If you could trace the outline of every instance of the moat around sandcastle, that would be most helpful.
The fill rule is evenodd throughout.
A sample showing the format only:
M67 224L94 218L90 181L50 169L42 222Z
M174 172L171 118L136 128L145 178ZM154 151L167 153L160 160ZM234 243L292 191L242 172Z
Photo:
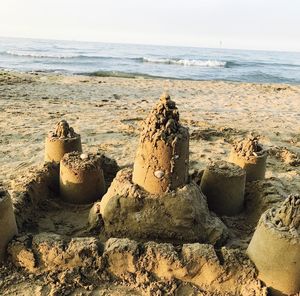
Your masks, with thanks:
M65 120L61 120L47 136L45 142L45 166L28 173L20 184L16 184L11 197L5 189L0 192L0 257L4 264L12 264L34 276L49 272L59 275L70 270L84 272L86 280L101 284L117 281L147 288L150 295L159 295L159 285L164 285L170 291L172 285L191 284L203 291L220 295L267 295L267 287L272 295L286 295L300 292L300 211L300 200L297 194L285 198L278 193L271 201L267 199L265 189L256 190L265 184L266 163L268 152L259 142L257 137L251 136L234 143L228 160L216 161L212 159L203 170L189 174L189 130L181 122L177 106L168 94L163 94L143 123L133 167L120 168L116 161L100 153L90 153L82 149L81 136L74 131Z

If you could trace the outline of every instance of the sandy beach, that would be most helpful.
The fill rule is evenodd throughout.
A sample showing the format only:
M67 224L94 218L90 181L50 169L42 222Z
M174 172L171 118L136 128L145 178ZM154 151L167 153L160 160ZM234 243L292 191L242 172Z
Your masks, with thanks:
M44 165L44 143L46 134L61 119L66 119L81 136L84 152L102 152L107 156L116 160L120 167L132 167L141 129L141 124L163 92L168 91L180 111L180 122L189 128L190 140L190 173L203 170L210 160L227 160L234 140L244 137L250 133L259 136L260 141L268 151L266 179L262 186L262 191L286 196L290 194L300 194L300 86L284 84L263 84L217 81L170 80L158 79L78 76L66 76L57 74L7 72L1 71L0 77L0 181L11 193L20 178L36 167ZM15 292L22 296L22 289L28 288L28 274L12 269L8 266L0 271L5 278L1 287L4 296ZM117 286L104 286L91 289L95 295L164 295L143 292L143 288L126 284L126 288ZM41 276L36 278L29 290L36 295L46 295L50 290L42 290L47 284L47 280ZM188 295L213 295L208 293L195 290ZM242 251L246 248L241 244L250 242L248 237L244 242L238 241L238 246ZM232 248L236 242L233 238L226 246ZM224 219L226 225L234 224L234 220ZM265 295L255 285L256 295ZM175 295L187 295L178 290Z
M260 135L262 143L271 150L268 164L267 177L280 178L287 186L290 193L299 191L299 172L297 167L289 164L299 164L300 142L300 115L299 111L300 89L298 85L240 83L217 81L193 81L132 78L120 78L54 75L38 73L28 74L0 72L0 128L1 132L0 161L1 169L0 178L4 184L10 188L10 183L31 167L42 163L44 156L44 138L48 131L61 119L65 119L82 135L83 149L92 152L100 150L117 161L120 166L132 165L134 158L140 131L140 123L146 116L163 91L167 90L176 102L181 114L181 121L188 127L191 136L190 153L190 169L203 169L209 160L227 159L231 147L230 142L251 132Z

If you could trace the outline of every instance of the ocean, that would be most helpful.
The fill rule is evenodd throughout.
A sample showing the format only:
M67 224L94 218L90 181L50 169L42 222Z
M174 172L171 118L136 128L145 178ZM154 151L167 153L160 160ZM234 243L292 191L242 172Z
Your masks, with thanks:
M259 51L216 48L205 48L147 45L100 43L101 42L85 42L6 38L0 38L0 69L16 70L25 72L32 71L52 72L68 74L84 74L102 76L134 77L138 76L149 77L160 77L174 79L209 80L224 80L229 81L283 83L300 84L300 52Z

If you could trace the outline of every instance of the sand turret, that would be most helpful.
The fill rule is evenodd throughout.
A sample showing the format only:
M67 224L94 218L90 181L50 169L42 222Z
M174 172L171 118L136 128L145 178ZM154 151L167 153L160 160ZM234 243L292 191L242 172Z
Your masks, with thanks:
M60 192L62 199L68 202L78 204L85 204L93 202L101 198L105 191L105 184L103 172L101 165L101 159L98 155L90 154L81 154L78 152L72 152L64 155L64 156L60 162Z
M229 161L238 165L242 168L246 170L246 181L250 181L261 180L265 178L266 166L267 152L259 142L257 137L252 136L243 140L234 142L229 158Z
M289 295L294 294L300 291L300 195L295 196L291 195L278 207L275 207L268 210L262 215L257 226L256 230L248 247L247 252L249 256L256 266L259 272L259 278L267 284L273 292L278 292Z
M237 214L242 211L244 202L245 184L246 178L246 174L245 170L234 164L224 161L219 161L215 162L211 162L204 171L201 181L201 186L202 192L206 195L209 208L216 213L222 215L228 215L228 216Z
M10 196L6 190L4 188L0 187L0 262L4 260L5 259L6 249L7 245L9 242L13 237L13 236L17 234L17 227L15 219L15 217Z
M74 151L82 152L81 139L80 135L74 132L74 129L64 120L60 120L56 125L54 131L49 132L45 140L45 161L49 162L53 161L58 162L61 160L65 153L68 153Z
M179 113L175 103L168 94L163 94L157 104L150 113L144 123L134 164L133 175L133 182L137 184L150 193L156 194L165 192L168 190L173 190L187 183L188 179L189 143L189 136L188 129L182 126L179 121Z
M226 236L226 227L217 217L210 214L205 197L196 183L189 181L188 171L189 149L189 138L188 129L182 126L179 121L179 114L175 102L171 100L169 95L164 94L150 113L144 123L136 156L133 169L127 168L119 171L107 192L100 202L95 203L90 213L89 221L92 227L96 226L93 221L99 221L97 215L100 215L104 223L106 235L118 237L128 237L136 239L158 239L189 242L200 241L214 243L222 241Z

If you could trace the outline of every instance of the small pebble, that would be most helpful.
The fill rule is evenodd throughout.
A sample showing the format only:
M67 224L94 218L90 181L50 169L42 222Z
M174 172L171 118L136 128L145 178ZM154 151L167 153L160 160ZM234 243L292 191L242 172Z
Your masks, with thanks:
M80 158L83 160L88 159L88 155L84 153L80 155Z
M219 167L221 169L226 169L229 167L225 164L220 164Z
M164 172L160 170L154 172L155 177L159 178L160 179L164 176Z

